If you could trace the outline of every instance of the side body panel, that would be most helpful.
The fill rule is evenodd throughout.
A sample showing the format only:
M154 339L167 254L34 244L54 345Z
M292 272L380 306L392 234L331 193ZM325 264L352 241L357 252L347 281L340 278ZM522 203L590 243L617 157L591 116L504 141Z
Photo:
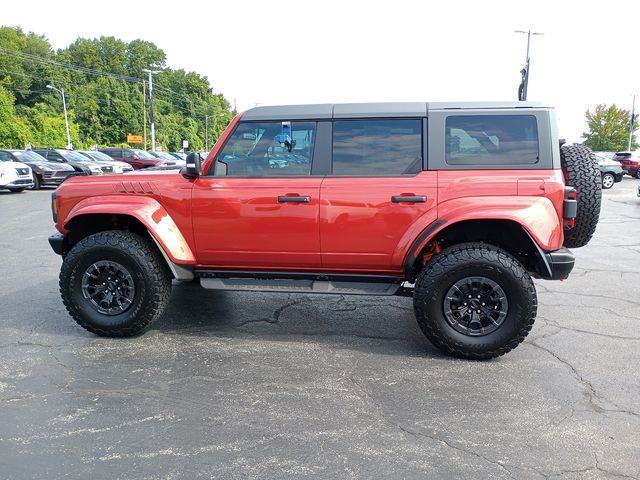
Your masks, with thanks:
M192 216L197 258L199 264L208 267L243 268L258 268L263 267L277 269L292 267L316 269L320 266L320 253L318 219L320 178L255 178L201 177L196 180L193 191ZM303 203L293 203L278 201L282 197L308 197L308 201Z
M397 251L406 251L413 240L425 226L437 219L437 172L425 172L414 176L358 178L326 177L321 186L320 229L323 267L331 269L352 269L373 271L396 272L401 270L402 257L397 255ZM425 202L392 202L393 196L414 196L425 197Z
M131 173L115 181L114 177L78 177L69 179L58 188L56 196L58 214L57 231L67 235L70 222L81 215L98 214L127 215L134 217L147 227L149 231L160 244L173 262L180 264L195 264L191 216L191 196L192 182L185 179L175 171L166 171L143 174Z

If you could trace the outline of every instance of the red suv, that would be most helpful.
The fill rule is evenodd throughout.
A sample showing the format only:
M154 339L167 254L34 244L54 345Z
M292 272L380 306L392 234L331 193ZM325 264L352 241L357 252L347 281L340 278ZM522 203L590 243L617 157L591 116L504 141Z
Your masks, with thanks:
M144 150L113 147L101 148L97 151L99 151L109 156L115 160L127 162L136 170L150 167L154 167L170 165L174 165L176 163L160 159L147 152Z
M310 105L253 108L235 118L205 160L191 153L181 171L137 171L125 177L74 178L64 183L53 196L52 206L58 234L49 238L54 251L64 258L59 280L63 301L72 317L83 327L104 337L137 335L163 314L168 304L172 281L198 281L205 289L333 294L412 296L417 320L427 338L450 355L476 359L495 357L514 349L528 334L536 317L537 299L533 278L566 279L575 262L568 248L584 246L594 233L600 209L600 174L594 155L583 145L559 145L553 110L540 104L516 102L487 104L415 103Z
M633 156L631 152L616 152L612 159L620 163L624 172L629 175L640 178L640 158Z

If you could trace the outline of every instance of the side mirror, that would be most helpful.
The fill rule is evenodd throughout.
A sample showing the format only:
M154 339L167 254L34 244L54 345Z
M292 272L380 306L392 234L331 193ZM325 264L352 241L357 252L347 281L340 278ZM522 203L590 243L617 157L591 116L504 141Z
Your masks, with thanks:
M186 165L181 169L181 173L185 178L189 179L193 179L198 178L201 174L201 168L202 160L199 153L193 152L188 154L186 161Z

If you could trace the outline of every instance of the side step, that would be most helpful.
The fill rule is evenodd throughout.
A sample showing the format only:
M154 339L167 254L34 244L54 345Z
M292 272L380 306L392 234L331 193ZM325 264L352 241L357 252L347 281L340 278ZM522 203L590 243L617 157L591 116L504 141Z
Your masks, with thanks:
M398 293L402 282L401 278L387 277L345 276L334 275L330 276L322 275L303 275L289 274L295 278L284 278L285 274L261 273L254 272L250 274L243 272L234 273L228 272L205 272L201 271L195 273L200 279L201 286L206 289L263 292L334 294L363 295L390 296Z

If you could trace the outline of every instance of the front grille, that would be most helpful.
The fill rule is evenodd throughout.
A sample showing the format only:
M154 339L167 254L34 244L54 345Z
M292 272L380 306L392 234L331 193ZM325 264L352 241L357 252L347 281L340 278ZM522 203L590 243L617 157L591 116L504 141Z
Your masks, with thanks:
M16 172L21 176L30 174L29 173L29 169L27 168L15 168Z
M53 177L58 178L65 178L74 173L74 171L69 171L61 170L59 171L55 171L53 175Z
M44 171L43 174L43 178L48 179L53 177L55 172L56 173L58 172L48 171Z
M30 179L20 179L13 182L11 183L14 185L28 185L32 184L32 180Z
M113 167L111 166L102 166L100 167L102 171L102 172L107 173L112 173L113 171Z

